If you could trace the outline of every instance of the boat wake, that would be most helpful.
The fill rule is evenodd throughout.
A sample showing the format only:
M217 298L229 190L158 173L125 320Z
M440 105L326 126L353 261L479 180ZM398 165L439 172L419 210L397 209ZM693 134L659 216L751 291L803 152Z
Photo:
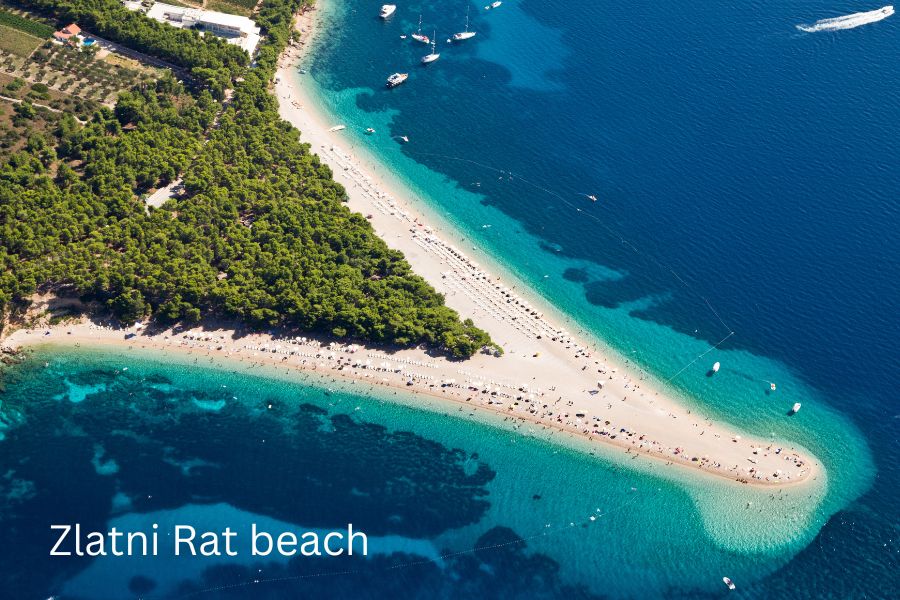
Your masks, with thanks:
M799 30L806 32L832 31L850 29L882 20L894 14L894 7L890 5L875 10L850 14L838 17L823 19L816 22L810 25L801 24L796 26Z

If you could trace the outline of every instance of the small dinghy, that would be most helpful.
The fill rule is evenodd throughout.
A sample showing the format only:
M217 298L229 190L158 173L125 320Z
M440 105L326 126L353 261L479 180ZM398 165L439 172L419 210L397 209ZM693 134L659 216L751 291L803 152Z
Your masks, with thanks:
M798 413L801 407L801 403L797 402L792 407L790 414L794 414Z

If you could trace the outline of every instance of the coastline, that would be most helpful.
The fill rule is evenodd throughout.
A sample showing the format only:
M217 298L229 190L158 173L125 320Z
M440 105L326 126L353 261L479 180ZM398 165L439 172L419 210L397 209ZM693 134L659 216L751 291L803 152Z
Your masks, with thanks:
M575 405L559 406L561 413L537 414L526 407L538 402L548 402L547 391L536 388L517 390L509 382L468 379L477 375L459 367L472 365L433 356L421 349L391 352L358 344L343 344L313 337L278 337L264 333L240 335L233 329L213 324L189 330L147 332L142 324L128 329L99 324L82 317L78 322L16 330L1 341L4 347L18 350L48 345L79 347L103 346L122 350L142 349L204 358L209 361L235 361L249 369L264 367L285 369L285 374L306 374L320 379L319 385L346 383L345 391L367 395L380 391L409 399L438 400L434 407L415 402L406 403L427 410L448 410L455 407L458 418L474 418L492 425L505 422L520 435L541 438L553 444L561 436L587 443L566 445L590 453L592 449L614 451L606 456L624 461L642 456L653 459L657 466L674 466L678 472L767 489L810 485L818 479L820 464L801 462L806 458L790 446L778 450L773 442L753 442L733 433L727 438L725 429L702 417L710 440L721 440L718 462L728 457L736 462L732 469L722 462L719 468L705 457L696 461L685 451L673 454L672 449L652 444L648 436L623 427L602 424L594 418L571 417ZM746 451L756 462L752 468L761 473L764 464L783 472L781 477L769 478L740 469L740 455ZM667 430L681 438L690 440L690 431L698 426L679 420L673 413Z
M369 216L374 228L389 245L403 252L418 274L446 296L446 302L464 318L472 317L506 351L502 358L481 354L461 363L433 357L421 349L393 351L351 344L337 344L327 338L288 340L257 334L237 339L233 330L144 333L138 329L116 330L85 322L36 330L21 330L8 337L7 344L26 346L63 338L64 343L84 344L141 345L162 350L206 351L209 356L234 357L333 377L457 403L460 414L467 406L471 417L479 410L512 420L520 426L532 424L547 430L564 432L624 453L629 459L639 453L671 466L753 485L794 485L815 481L822 465L810 453L787 442L747 438L727 424L717 422L654 388L644 372L602 345L579 340L560 327L561 317L536 294L520 297L525 286L489 260L490 273L445 240L459 237L426 224L425 218L411 209L407 191L384 183L376 165L366 164L375 172L364 171L360 160L341 145L339 133L329 131L328 123L309 106L313 104L302 88L293 85L290 75L296 63L315 44L316 10L302 13L295 25L302 34L310 34L305 43L291 46L281 57L276 84L281 116L293 124L348 191L350 209Z
M301 138L333 171L335 177L347 190L350 208L369 217L378 234L392 247L402 251L417 272L446 297L447 304L488 331L507 353L487 367L513 377L536 369L547 374L545 388L558 387L571 393L556 396L573 404L568 408L578 414L597 409L595 405L605 400L609 410L613 410L610 397L624 403L637 392L642 399L629 420L652 414L691 419L691 410L668 390L663 394L658 383L651 380L646 373L590 333L579 331L577 339L558 324L571 321L490 257L474 248L463 251L444 240L460 239L459 234L421 205L370 157L346 148L351 143L338 132L329 131L332 124L317 110L315 100L295 79L294 72L304 57L315 45L322 18L315 7L299 15L294 26L304 41L289 47L281 57L275 87L282 116L301 131ZM572 356L584 358L589 366L600 366L598 375L585 376L589 367L582 363L574 370L569 363ZM546 324L543 330L518 327L522 322L537 316ZM520 309L516 315L503 314L502 307L511 305ZM594 403L573 401L571 395L588 396ZM483 356L471 360L484 369ZM567 381L565 388L549 385L560 381ZM602 390L596 392L599 381L593 377L604 379ZM821 468L817 460L808 460L806 464ZM753 456L749 446L744 460ZM735 431L727 435L731 439L741 433ZM500 367L499 362L520 364ZM471 252L478 262L465 255Z

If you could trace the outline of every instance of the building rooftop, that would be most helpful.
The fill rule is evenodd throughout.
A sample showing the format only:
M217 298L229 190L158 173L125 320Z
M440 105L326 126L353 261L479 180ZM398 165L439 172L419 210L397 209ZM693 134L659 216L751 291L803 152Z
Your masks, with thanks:
M177 27L191 27L198 24L202 30L206 26L224 27L240 31L240 36L221 36L226 40L242 48L252 55L260 39L260 29L253 20L242 16L218 12L172 5L156 1L146 14L149 18ZM216 34L214 30L209 33Z

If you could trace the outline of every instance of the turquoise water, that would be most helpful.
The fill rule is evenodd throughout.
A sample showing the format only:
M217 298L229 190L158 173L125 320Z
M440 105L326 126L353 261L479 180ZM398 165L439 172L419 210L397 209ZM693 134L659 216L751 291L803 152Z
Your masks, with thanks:
M510 430L502 421L488 425L436 403L420 409L421 398L361 396L330 382L330 393L320 381L291 382L300 375L197 356L43 347L25 363L4 372L3 419L6 426L0 459L4 565L2 585L19 597L60 596L81 598L282 597L320 592L330 597L389 597L402 590L443 597L579 596L678 597L721 592L721 575L726 573L747 589L785 563L809 538L802 533L791 540L780 534L778 520L801 522L805 497L744 491L733 509L717 503L716 514L729 513L729 519L766 524L769 547L738 550L711 527L700 498L734 496L734 486L687 479L683 484L659 476L651 462L637 469L589 455L574 442L540 440ZM254 522L270 531L344 529L348 520L370 537L369 559L263 559L250 557L176 558L164 551L157 557L48 558L54 538L48 524L81 522L83 530L149 531L154 522L167 532L176 524L241 530Z
M319 108L346 127L346 145L383 166L388 176L414 190L419 208L460 231L457 245L479 248L573 319L569 327L602 338L695 403L756 434L786 436L815 451L828 469L827 497L809 500L807 526L799 536L811 545L784 551L793 561L761 587L775 597L792 588L792 578L814 574L843 595L873 591L870 582L896 568L898 417L896 398L898 234L897 206L900 104L892 66L900 57L896 18L853 30L812 34L798 32L796 24L872 8L856 2L709 3L641 2L612 3L511 1L490 12L471 4L471 20L478 37L456 46L443 41L464 23L466 4L422 2L401 6L390 22L378 22L367 7L329 1L324 8L325 31L295 79L312 90ZM726 516L708 528L718 543L745 550L758 547L748 524ZM426 34L437 28L441 60L427 67L417 65L425 47L399 36L414 30L421 12ZM411 73L405 85L386 91L382 79L394 70ZM804 407L796 419L785 419L786 410L798 400ZM703 377L713 361L722 361L721 377Z
M5 373L0 401L0 554L5 568L0 587L21 597L280 598L320 594L330 597L592 597L630 598L724 596L723 574L735 580L743 598L891 597L886 582L897 566L900 513L897 384L897 206L900 106L894 71L900 57L896 17L852 31L802 35L794 25L866 8L855 2L724 3L506 1L494 12L472 4L473 43L451 49L441 44L442 59L426 69L416 65L425 48L398 37L412 30L420 14L441 40L463 23L466 4L420 3L400 6L392 21L380 23L374 5L328 4L327 32L297 82L314 86L321 108L347 127L348 145L390 165L391 176L416 191L420 208L458 228L461 248L476 245L569 316L571 329L602 338L694 403L757 435L791 439L816 453L828 473L810 492L767 494L708 480L686 479L645 461L588 453L573 439L538 440L488 417L475 418L438 404L310 379L292 384L281 372L167 356L43 349L32 360ZM47 523L77 519L96 528L187 521L211 525L259 523L317 529L360 525L377 544L370 560L235 561L92 560L57 562L47 557ZM382 88L385 75L409 69L410 81L391 92ZM733 330L736 334L694 364L690 362ZM715 379L703 375L715 359L723 364ZM790 420L784 414L798 400L804 409Z

